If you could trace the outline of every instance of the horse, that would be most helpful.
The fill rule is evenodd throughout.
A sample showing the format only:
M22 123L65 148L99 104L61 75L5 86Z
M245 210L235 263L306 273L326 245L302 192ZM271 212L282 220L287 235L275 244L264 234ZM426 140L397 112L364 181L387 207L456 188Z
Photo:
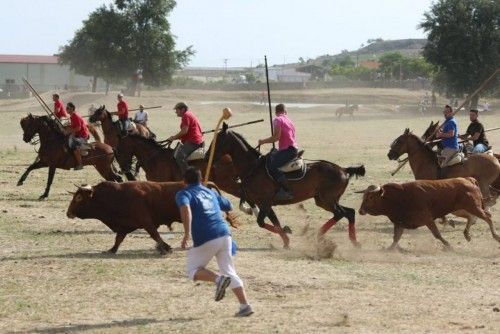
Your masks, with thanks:
M47 184L44 192L38 199L44 199L48 197L51 185L55 174L56 168L68 170L75 167L77 163L67 147L67 137L58 129L56 122L47 116L34 116L31 114L21 119L20 124L23 130L23 139L26 143L30 142L37 133L40 139L40 148L35 162L30 165L18 181L17 185L21 186L31 171L37 169L47 167L49 168ZM93 165L105 180L121 182L121 177L113 172L111 165L114 158L113 148L106 144L97 142L91 144L87 155L82 157L82 161L84 165Z
M115 152L117 161L129 180L135 179L133 173L130 171L133 157L137 157L137 163L145 171L146 179L150 181L164 182L171 181L179 181L183 179L174 157L174 150L167 145L163 145L150 138L146 138L136 135L128 135L124 137L121 137ZM239 198L240 198L240 210L250 215L259 211L254 205L252 209L244 205L241 193L241 187L238 182L233 163L229 156L225 156L211 168L210 180L214 182L223 190ZM190 161L189 164L205 171L208 163L202 159Z
M355 109L356 111L360 108L359 107L357 104L353 104L355 105L344 106L337 109L336 108L335 115L339 118L344 114L348 114L352 119Z
M346 217L349 223L349 237L354 246L359 246L356 236L355 227L355 210L339 204L340 198L345 191L351 176L365 176L365 166L343 168L331 162L320 160L307 164L305 175L299 180L289 180L289 185L294 195L293 200L279 201L273 200L278 187L277 183L268 175L265 165L265 158L239 134L228 130L228 126L224 122L222 130L217 135L214 150L214 161L218 161L226 155L230 156L241 180L245 200L251 205L254 204L261 208L256 222L260 227L277 234L282 238L284 248L289 248L289 239L286 233L288 227L282 228L279 221L275 219L272 226L265 223L264 218L274 205L287 205L301 202L314 197L316 205L332 213L333 217L322 226L319 232L319 236L323 236L327 231L341 219Z
M116 148L118 144L119 139L121 135L121 131L118 122L113 122L111 113L107 111L104 105L96 109L89 119L90 122L93 123L100 121L104 135L104 142L110 146ZM146 138L150 138L151 134L148 128L143 125L136 123L131 124L135 125L134 129L131 133L139 135Z

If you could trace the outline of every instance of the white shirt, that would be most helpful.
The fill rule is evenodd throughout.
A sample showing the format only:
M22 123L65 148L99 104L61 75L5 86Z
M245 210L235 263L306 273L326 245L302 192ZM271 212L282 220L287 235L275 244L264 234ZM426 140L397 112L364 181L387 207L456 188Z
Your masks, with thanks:
M148 113L145 111L140 111L136 113L134 117L134 121L138 122L139 123L147 122L148 120Z

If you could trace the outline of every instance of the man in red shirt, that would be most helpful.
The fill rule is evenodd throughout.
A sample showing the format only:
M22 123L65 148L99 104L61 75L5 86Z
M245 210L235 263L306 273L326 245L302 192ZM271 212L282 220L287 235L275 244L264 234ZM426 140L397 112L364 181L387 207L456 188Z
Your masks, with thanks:
M113 115L117 115L119 117L119 121L121 126L121 133L123 136L126 135L130 124L129 125L128 109L128 105L124 99L123 100L124 95L120 92L117 97L118 99L117 107L117 111L116 112L112 112Z
M175 105L174 109L178 117L181 117L180 131L176 134L168 138L169 142L180 138L182 144L175 149L174 156L183 176L188 167L186 160L187 157L197 149L204 146L204 139L199 121L196 117L184 102L180 102Z
M77 166L73 170L81 170L83 167L81 153L79 148L82 144L86 144L89 137L89 131L86 123L84 119L75 111L75 107L73 103L69 102L66 107L66 108L70 115L70 124L66 128L66 133L69 134L69 147L73 152L75 158L77 162Z
M67 113L63 103L60 99L60 98L58 94L54 94L53 93L52 98L54 102L54 108L53 113L56 117L60 119L69 117L68 113Z

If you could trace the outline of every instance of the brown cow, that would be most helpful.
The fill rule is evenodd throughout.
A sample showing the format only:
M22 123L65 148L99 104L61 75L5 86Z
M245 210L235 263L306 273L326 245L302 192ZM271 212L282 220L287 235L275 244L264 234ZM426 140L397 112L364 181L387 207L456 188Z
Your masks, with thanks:
M419 180L402 184L390 183L380 187L372 186L363 191L363 201L359 210L360 215L386 215L394 225L394 233L393 242L389 249L399 248L398 243L405 229L414 229L425 225L430 229L435 238L439 239L446 247L450 248L449 244L441 235L433 220L455 211L463 210L487 222L489 226L494 239L500 242L500 236L497 235L489 212L485 211L481 191L476 180L471 177L440 180ZM469 229L472 224L468 222L464 231L464 235L467 241L471 240Z
M157 243L157 248L161 254L166 254L172 251L170 246L162 239L157 230L160 225L164 224L169 227L174 222L180 222L180 215L175 200L175 194L184 187L184 182L164 182L160 183L144 181L117 183L105 181L93 186L80 187L74 195L67 211L68 218L98 219L116 233L115 244L108 252L115 253L127 234L141 228L145 229Z

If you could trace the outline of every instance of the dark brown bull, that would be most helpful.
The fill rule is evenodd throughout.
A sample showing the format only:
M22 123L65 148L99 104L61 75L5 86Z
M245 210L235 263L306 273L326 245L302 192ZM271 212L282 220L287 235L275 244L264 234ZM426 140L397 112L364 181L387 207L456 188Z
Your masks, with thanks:
M420 180L401 184L391 183L379 187L371 186L364 190L363 201L359 210L360 215L370 214L375 216L386 215L394 225L394 233L393 242L389 249L399 248L398 243L405 229L415 229L422 226L428 226L435 238L439 239L446 247L450 248L449 244L441 235L435 224L434 219L443 217L451 212L462 210L487 222L489 226L494 239L500 242L500 236L497 235L489 212L485 211L481 191L475 179L471 177L440 180ZM471 240L469 229L472 224L468 222L464 231L464 235L467 241Z
M180 215L175 200L175 193L184 187L183 182L165 182L161 183L144 181L117 183L104 181L94 186L80 187L74 195L67 211L68 218L98 219L116 233L115 244L108 252L115 253L127 234L141 228L146 230L157 243L157 249L163 254L171 253L171 247L162 239L157 230L159 226L164 224L170 227L173 222L180 221Z

